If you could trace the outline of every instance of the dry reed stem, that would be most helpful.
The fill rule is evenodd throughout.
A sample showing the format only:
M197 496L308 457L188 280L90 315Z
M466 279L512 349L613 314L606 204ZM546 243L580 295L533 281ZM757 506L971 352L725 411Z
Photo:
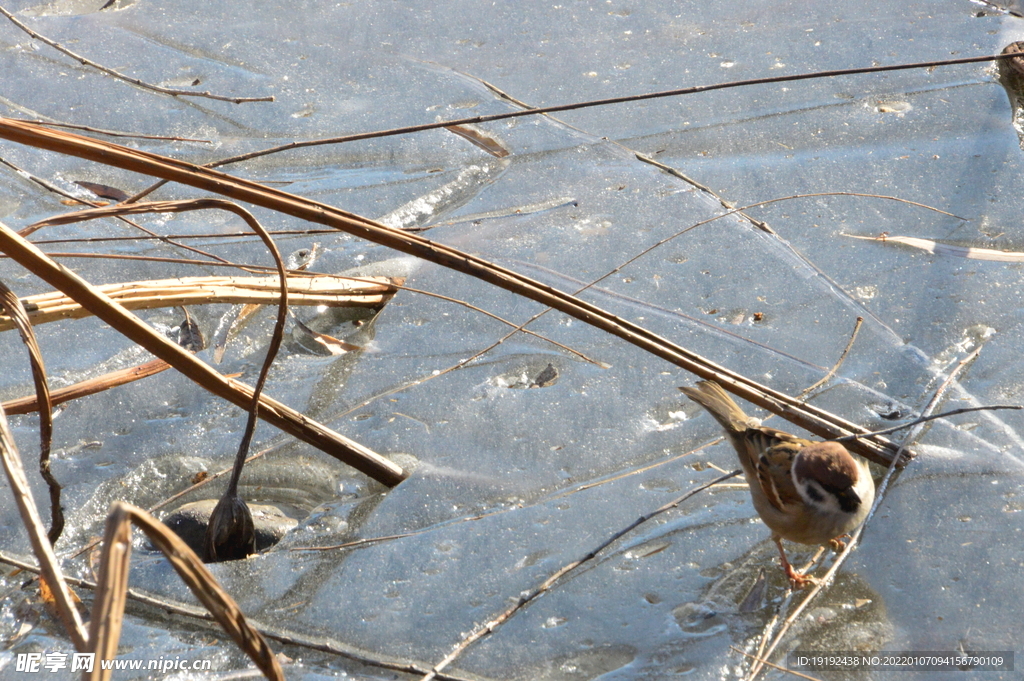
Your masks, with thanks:
M704 379L714 380L737 396L774 413L817 435L827 438L865 431L861 427L837 416L761 385L689 351L635 324L615 316L592 304L530 278L449 246L431 241L419 235L405 233L340 209L204 167L59 130L51 130L0 117L0 138L82 158L188 185L281 212L303 220L327 225L379 244L459 271L556 309L629 342ZM849 448L876 462L887 464L893 459L895 448L886 438L874 437L854 442Z
M65 521L61 501L61 486L53 475L50 466L50 457L53 429L52 402L43 358L25 308L14 292L0 281L0 310L5 310L7 315L18 329L27 350L35 389L35 401L46 408L40 411L39 422L40 446L39 470L48 487L51 513L51 524L48 536L51 546L55 544L62 533Z
M107 373L92 379L82 381L50 393L50 403L51 407L128 383L162 372L171 366L160 358L141 365ZM7 401L2 403L3 408L9 415L24 414L39 410L37 396L27 396L22 398Z
M114 502L108 515L104 540L103 559L90 629L95 653L104 659L111 659L115 656L127 591L128 564L131 545L130 530L133 523L141 529L155 546L165 555L175 570L193 593L237 644L255 663L268 679L285 679L282 670L273 652L261 634L250 625L234 600L221 587L197 555L173 532L144 510L123 502ZM110 675L103 675L97 661L91 679L105 681Z
M0 248L31 272L72 297L122 334L173 366L179 371L209 391L248 411L252 398L252 388L240 382L226 378L179 346L164 338L135 316L116 303L72 271L53 261L27 241L0 223ZM398 466L358 443L266 396L261 396L260 417L282 430L312 445L390 487L397 485L405 476L405 472ZM239 207L223 201L233 212L242 211Z
M243 304L276 304L279 298L279 285L276 277L241 277L209 276L130 282L100 285L94 287L127 310L134 310L216 303ZM329 276L291 276L286 279L290 305L380 308L392 298L397 290L388 277L374 277L356 281L349 278ZM27 297L21 301L28 310L28 318L34 326L60 320L87 317L92 313L66 294L56 291ZM0 315L0 333L15 327L9 316Z
M103 537L99 572L89 627L89 641L96 658L91 673L82 675L88 681L108 681L113 670L103 668L99 661L112 660L116 657L127 599L131 546L131 523L111 512L108 516Z
M41 574L48 584L55 598L55 605L61 621L78 652L87 652L88 638L80 616L75 606L68 586L64 579L51 544L47 538L37 511L15 442L9 428L5 413L0 408L0 454L9 484L37 560L41 568Z

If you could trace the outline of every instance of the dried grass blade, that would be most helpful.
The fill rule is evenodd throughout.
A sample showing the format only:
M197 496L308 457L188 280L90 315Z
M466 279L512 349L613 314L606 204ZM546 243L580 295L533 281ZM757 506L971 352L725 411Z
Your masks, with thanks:
M53 546L62 533L65 521L61 501L61 486L53 475L50 466L50 454L53 428L52 415L52 403L43 358L26 311L25 307L15 294L0 281L0 307L18 328L27 349L36 393L36 402L44 407L39 410L40 453L39 466L40 472L48 487L51 507L51 526L47 536Z
M301 332L309 336L312 341L325 349L333 356L338 356L346 354L350 352L362 350L362 347L328 335L317 332L312 329L292 314L293 321Z
M968 259L1002 262L1024 262L1024 252L1003 251L991 249L950 245L937 242L933 240L913 237L897 236L883 236L873 237L843 234L843 236L855 239L898 243L926 251L935 255L957 257Z
M216 620L269 679L284 679L283 673L273 652L261 634L250 625L234 600L223 590L210 572L195 553L175 534L146 511L122 502L116 502L111 512L122 512L128 515L131 519L166 556L174 569Z
M81 620L50 543L47 539L32 496L19 455L4 412L0 408L0 454L10 487L43 575L53 592L60 618L78 652L87 652L88 638Z
M116 657L127 597L131 547L131 517L121 504L115 504L108 515L104 533L97 587L89 625L89 638L92 650L98 660L111 660ZM94 660L92 672L86 677L91 681L107 681L113 672Z
M506 146L493 136L471 125L452 125L444 127L445 129L465 139L493 156L500 158L507 157L510 153Z

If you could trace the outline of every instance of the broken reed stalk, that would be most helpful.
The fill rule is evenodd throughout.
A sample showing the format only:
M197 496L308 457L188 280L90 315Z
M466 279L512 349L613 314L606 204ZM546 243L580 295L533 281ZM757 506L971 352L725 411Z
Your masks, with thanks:
M135 523L167 558L171 565L193 593L237 644L254 662L268 679L284 679L283 672L273 652L261 634L249 624L235 601L221 587L197 555L172 531L144 510L123 502L115 502L111 507L107 520L101 566L90 629L90 642L96 647L97 657L111 660L116 654L121 619L127 595L127 582L131 545L131 525ZM94 679L105 679L109 677L93 675ZM96 662L94 671L101 666Z
M171 367L168 363L160 359L156 359L141 365L111 372L95 378L82 381L50 393L50 407L93 394L159 373ZM8 415L26 414L39 410L39 402L37 396L28 396L3 402L2 407Z
M65 581L51 544L45 534L22 464L21 460L4 412L0 407L0 454L9 484L37 560L41 568L41 573L53 593L59 618L78 652L88 652L88 638L80 615L73 602L69 587Z
M309 222L326 225L393 249L464 273L553 308L631 343L704 379L714 380L730 392L819 436L828 438L866 431L858 425L759 384L693 353L635 324L615 316L592 304L530 278L449 246L431 241L419 235L406 233L343 210L224 173L174 159L59 130L49 130L11 119L0 118L0 137L23 144L83 158L194 187L278 211ZM849 448L869 459L884 465L892 461L896 450L888 439L876 436L855 441Z
M50 466L50 458L53 428L52 403L43 357L24 306L13 291L0 281L0 310L5 310L7 315L18 329L27 350L35 389L35 401L45 407L40 410L39 421L40 451L39 466L40 474L48 485L51 511L51 525L48 534L49 542L54 545L62 533L65 521L61 501L61 486L53 475Z
M141 320L110 299L72 271L55 262L0 222L0 248L26 268L56 288L62 290L122 334L173 366L179 371L209 391L246 410L252 398L252 388L242 383L228 379L184 349L161 336ZM269 423L357 469L389 487L397 485L407 475L400 467L360 444L264 395L261 399L261 417ZM248 215L246 211L226 201L221 201L225 209Z
M134 310L216 303L237 304L275 304L279 296L277 277L236 277L210 276L140 281L100 285L95 288L128 310ZM375 277L358 280L342 277L301 275L286 278L290 305L380 308L392 298L397 290L388 277ZM22 302L33 325L87 317L92 313L72 298L59 291L25 297ZM0 333L15 327L10 316L0 315Z

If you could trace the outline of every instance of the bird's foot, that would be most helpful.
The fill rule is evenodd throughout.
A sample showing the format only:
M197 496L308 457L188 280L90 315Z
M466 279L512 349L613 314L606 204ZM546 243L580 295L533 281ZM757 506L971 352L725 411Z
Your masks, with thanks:
M821 582L818 578L798 572L787 563L783 566L792 589L795 590L800 590L804 588L808 585L817 585Z
M781 543L781 539L774 535L772 538L778 549L782 567L786 574L791 586L795 590L800 590L809 584L816 585L820 582L818 579L809 575L796 571L789 562Z
M840 553L846 549L847 543L843 538L851 539L851 535L847 534L844 534L830 540L829 544L832 550L836 553Z

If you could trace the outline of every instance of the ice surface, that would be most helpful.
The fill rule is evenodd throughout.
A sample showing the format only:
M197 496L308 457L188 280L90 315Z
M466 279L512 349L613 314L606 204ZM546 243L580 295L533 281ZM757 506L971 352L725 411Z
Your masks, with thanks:
M822 377L844 349L859 315L865 322L846 362L812 402L866 426L884 427L920 411L944 376L973 348L985 348L952 388L946 407L1024 403L1021 265L940 257L892 243L846 239L885 233L1024 252L1019 216L1024 166L1008 99L989 63L737 89L483 125L512 152L500 160L446 130L291 151L224 168L233 173L424 234L565 290L575 292L660 240L735 207L790 195L833 191L884 194L940 208L955 217L884 199L844 196L800 198L748 210L771 234L736 214L694 228L587 290L583 297L753 379L794 394ZM255 448L272 450L242 476L245 498L301 509L306 518L274 550L245 562L213 565L214 574L257 622L309 639L430 668L473 630L644 514L736 465L723 444L677 458L719 436L718 427L675 389L694 377L578 321L550 312L529 327L604 364L598 366L534 336L516 335L462 369L436 376L502 338L510 327L460 305L409 291L363 325L329 311L297 310L304 323L363 347L363 351L325 358L295 339L285 343L266 392L411 469L411 477L391 491L261 424ZM83 68L5 23L0 24L0 114L199 139L210 142L131 140L129 145L198 163L283 143L518 109L486 84L534 106L763 76L994 53L1024 36L1024 20L969 2L562 3L129 3L20 1L5 5L36 30L101 63L153 82L237 96L275 96L274 103L237 104L156 95ZM773 549L744 489L734 487L700 495L629 533L463 654L448 671L485 679L733 679L746 664L728 648L754 649L768 620L789 608ZM785 644L829 649L1010 650L1024 637L1021 533L1024 526L1024 416L1000 410L933 422L920 439L918 460L899 475L851 560ZM119 498L147 508L189 485L194 474L228 466L244 425L244 414L169 372L67 405L56 416L53 471L62 484L70 522L58 549L70 574L91 578L88 560L70 556L101 531L106 508ZM315 270L405 276L407 286L467 301L519 325L541 307L459 274L341 234L280 237L283 254L321 244ZM38 327L51 382L60 386L149 359L94 318ZM226 674L248 665L229 639L187 620L137 608L128 618L121 645L134 657L191 656ZM21 588L24 576L0 581L0 677L8 678L18 652L70 650L70 644ZM78 179L138 191L150 182L128 172L0 141L0 157L70 192ZM0 167L0 220L15 229L69 209L22 174ZM152 261L63 259L96 283L226 272L220 268ZM395 678L394 673L310 648L272 644L300 664L285 666L288 678ZM265 310L231 340L218 369L254 382L273 321ZM166 563L139 540L130 585L172 601L195 602ZM138 218L157 233L210 235L245 231L234 216L206 212ZM8 332L0 335L0 398L20 397L32 389L23 345ZM48 251L191 257L164 243L151 242L47 243ZM270 259L255 239L206 237L187 242L232 260L267 265ZM25 557L29 545L9 495L0 496L0 550ZM129 227L109 221L43 229L33 239L126 236ZM47 498L34 467L37 419L11 418L37 500ZM4 259L0 278L23 297L49 287ZM190 310L209 338L231 307L221 305ZM406 536L348 549L317 552L291 550L391 535ZM157 329L181 324L180 309L142 312ZM309 226L256 209L268 229L302 229ZM768 580L763 596L741 608L762 567ZM196 190L167 186L155 198L195 197ZM527 388L550 364L559 380ZM220 482L181 501L220 496ZM692 183L636 155L671 166Z

